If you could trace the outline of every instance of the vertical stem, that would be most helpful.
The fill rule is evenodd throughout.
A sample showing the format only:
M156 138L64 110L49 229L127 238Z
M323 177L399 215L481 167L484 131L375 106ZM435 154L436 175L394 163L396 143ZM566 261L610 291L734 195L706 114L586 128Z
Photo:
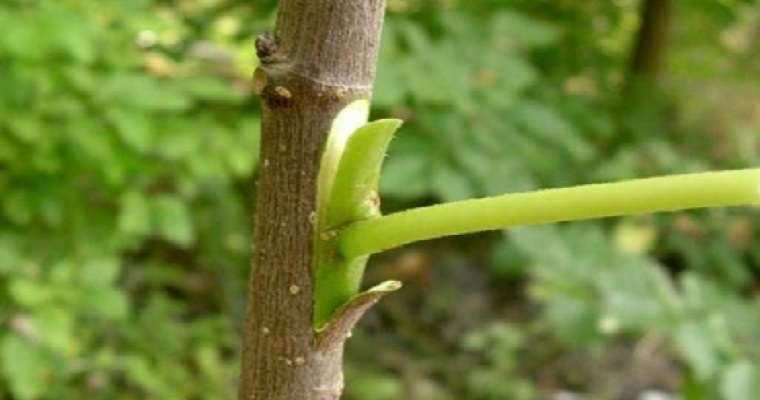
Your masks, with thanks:
M635 77L642 77L656 83L664 68L671 28L673 9L673 0L644 0L640 14L641 23L630 68L631 74Z
M262 141L259 186L255 209L254 255L243 336L243 352L239 400L334 400L340 397L343 385L341 367L344 340L316 348L312 328L313 301L314 215L316 208L316 180L321 154L331 122L338 111L354 99L370 98L385 4L383 0L281 0L275 33L258 36L256 45L261 64L254 76L254 89L262 100Z

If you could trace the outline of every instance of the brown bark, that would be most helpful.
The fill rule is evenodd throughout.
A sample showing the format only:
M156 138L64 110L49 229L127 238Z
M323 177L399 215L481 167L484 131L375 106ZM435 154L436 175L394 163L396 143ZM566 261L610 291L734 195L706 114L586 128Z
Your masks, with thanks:
M345 334L357 317L354 312L328 340L315 340L312 323L314 213L316 209L316 178L322 151L331 122L337 112L354 99L370 97L385 4L384 0L281 0L275 33L258 36L256 45L261 64L254 76L254 89L262 98L262 134L261 163L255 221L253 264L248 297L248 306L243 336L243 354L239 396L240 400L333 400L339 398L343 389L342 357ZM369 299L357 307L368 308L375 299Z
M638 35L630 68L631 76L642 78L655 82L661 74L664 68L670 34L673 8L673 0L644 0L642 6L640 14L641 25Z

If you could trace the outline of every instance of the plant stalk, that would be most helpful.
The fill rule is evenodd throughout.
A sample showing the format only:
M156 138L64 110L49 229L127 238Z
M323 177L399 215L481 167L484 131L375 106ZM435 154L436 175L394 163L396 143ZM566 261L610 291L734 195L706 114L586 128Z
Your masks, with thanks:
M313 312L315 248L318 172L328 132L335 117L347 104L360 99L369 99L373 83L385 4L384 0L280 0L275 32L260 35L255 43L260 65L254 74L253 88L262 100L262 131L259 179L255 210L254 253L243 334L241 379L238 399L243 400L338 400L343 388L342 358L345 334L337 334L351 327L348 323L340 324L317 345L316 334L312 326Z
M760 169L739 170L699 173L623 181L614 183L594 184L469 200L418 208L352 224L342 232L339 246L344 256L349 259L396 247L413 242L447 236L528 225L681 210L697 208L746 205L760 201Z

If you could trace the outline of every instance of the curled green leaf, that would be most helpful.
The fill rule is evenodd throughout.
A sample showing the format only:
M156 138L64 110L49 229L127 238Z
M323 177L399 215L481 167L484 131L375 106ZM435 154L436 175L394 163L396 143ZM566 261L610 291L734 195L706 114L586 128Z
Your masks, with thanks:
M389 119L375 121L356 127L356 123L365 111L362 103L353 103L338 115L333 125L320 169L318 195L319 201L316 218L315 259L314 326L319 327L324 325L338 308L351 299L359 290L367 257L343 257L337 249L336 236L342 227L351 223L380 216L377 188L381 169L389 143L402 121Z

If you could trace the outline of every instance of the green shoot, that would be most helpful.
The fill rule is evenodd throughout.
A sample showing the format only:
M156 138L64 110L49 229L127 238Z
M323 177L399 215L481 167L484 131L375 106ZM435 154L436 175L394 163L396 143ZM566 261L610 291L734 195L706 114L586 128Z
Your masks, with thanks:
M760 169L741 170L688 174L546 190L461 201L414 209L385 216L353 223L342 232L339 239L339 246L345 258L351 259L418 241L446 236L528 225L650 213L709 207L732 206L753 204L760 200Z
M326 324L335 311L358 293L367 257L343 258L337 248L337 234L343 226L358 221L380 216L377 188L382 164L388 145L402 121L389 119L363 124L366 119L366 101L359 101L347 106L336 118L329 136L319 175L317 225L315 241L315 256L314 327L318 330Z

